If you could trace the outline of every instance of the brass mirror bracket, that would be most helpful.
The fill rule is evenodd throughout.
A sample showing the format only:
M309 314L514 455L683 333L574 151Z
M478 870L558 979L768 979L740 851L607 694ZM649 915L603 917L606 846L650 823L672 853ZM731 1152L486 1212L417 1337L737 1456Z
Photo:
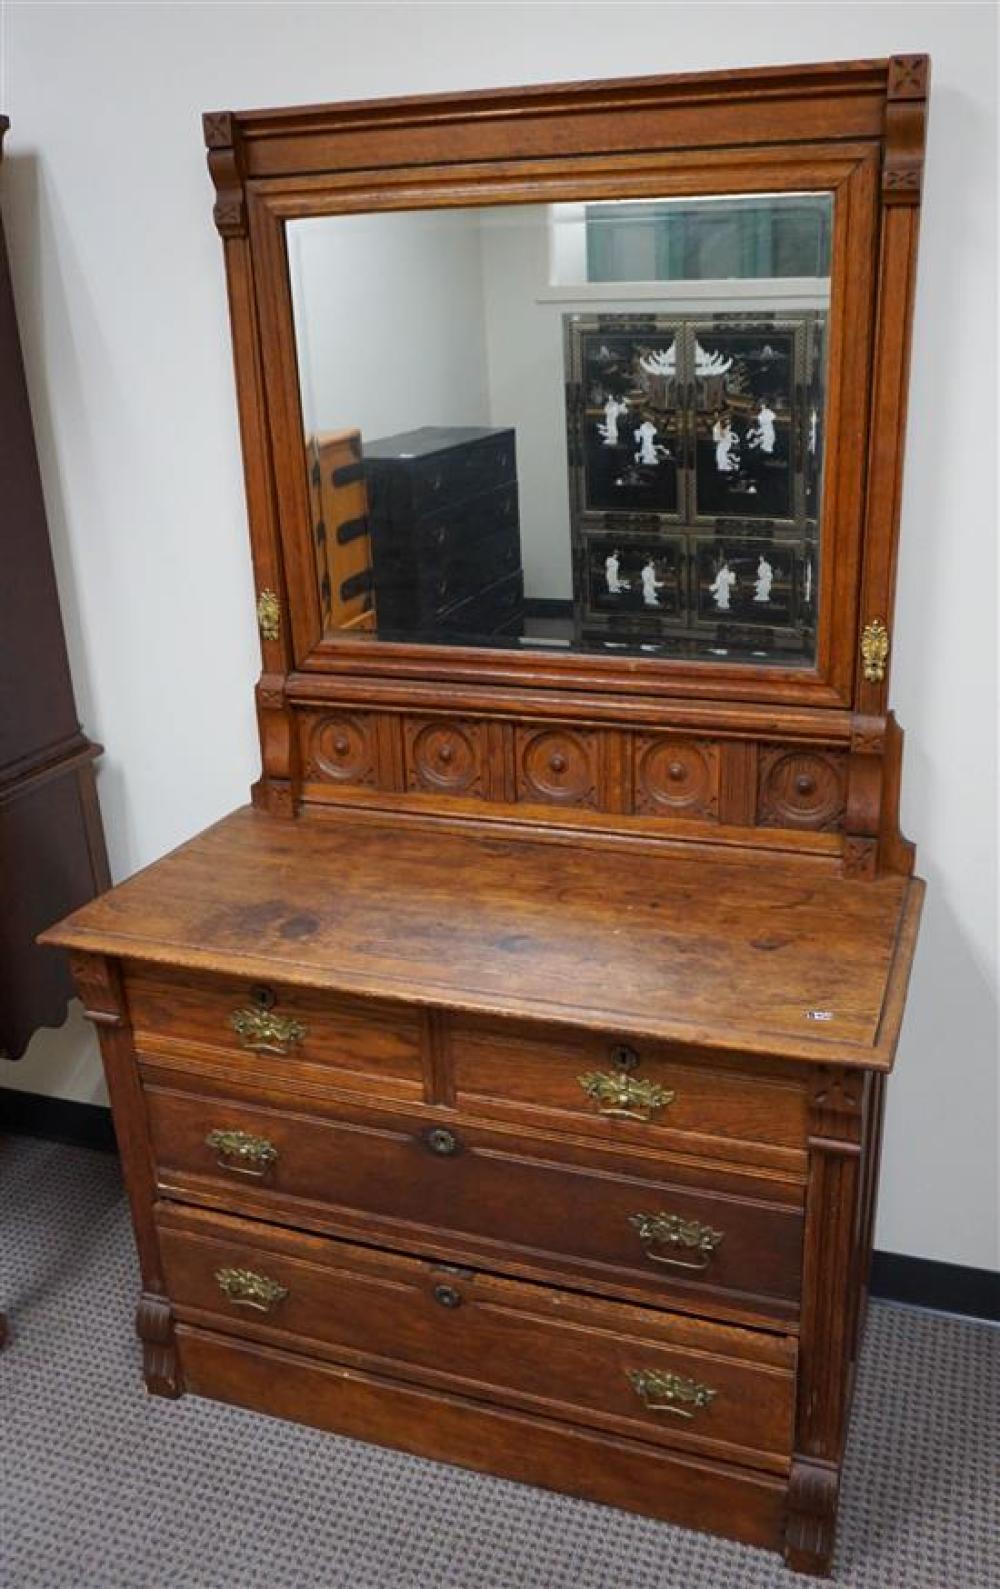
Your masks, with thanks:
M889 633L882 619L874 619L866 625L862 633L861 644L861 653L864 678L868 683L882 683L886 676L886 667L890 646Z
M279 599L273 590L266 588L260 591L256 606L257 619L261 637L266 641L275 641L279 639L281 626L281 611Z

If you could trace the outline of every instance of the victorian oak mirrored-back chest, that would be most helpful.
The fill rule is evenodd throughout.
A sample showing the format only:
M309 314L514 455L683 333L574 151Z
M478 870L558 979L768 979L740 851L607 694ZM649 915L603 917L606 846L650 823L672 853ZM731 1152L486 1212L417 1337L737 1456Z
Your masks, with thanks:
M79 991L99 1028L143 1270L138 1320L151 1392L201 1394L769 1546L802 1571L828 1571L873 1228L884 1086L899 1032L923 889L897 825L902 738L887 707L907 366L927 87L924 57L205 116L217 225L224 239L263 658L257 693L263 768L252 802L48 935L74 952Z

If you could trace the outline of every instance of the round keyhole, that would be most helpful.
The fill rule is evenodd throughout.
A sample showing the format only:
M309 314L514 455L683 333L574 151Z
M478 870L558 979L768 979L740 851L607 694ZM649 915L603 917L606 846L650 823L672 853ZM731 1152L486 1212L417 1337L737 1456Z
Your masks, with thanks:
M455 1287L445 1284L439 1284L434 1287L433 1295L435 1300L441 1305L447 1308L452 1309L459 1307L462 1301L461 1293Z
M440 1127L431 1129L426 1133L425 1140L429 1149L436 1154L442 1156L449 1156L455 1154L458 1149L458 1138L447 1128Z
M273 990L265 985L254 985L251 990L251 996L254 1003L261 1009L270 1009L276 1004L276 996Z

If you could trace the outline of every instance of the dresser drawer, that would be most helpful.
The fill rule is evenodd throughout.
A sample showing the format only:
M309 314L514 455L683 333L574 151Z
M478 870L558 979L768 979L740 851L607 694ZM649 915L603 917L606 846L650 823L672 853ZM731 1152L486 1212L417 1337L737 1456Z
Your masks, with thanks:
M180 1321L248 1335L302 1353L340 1361L620 1434L775 1469L786 1470L792 1442L795 1346L789 1338L725 1327L426 1261L165 1204L159 1206L157 1222L168 1293Z
M751 1074L725 1058L685 1062L683 1053L638 1039L621 1042L595 1034L498 1023L471 1017L454 1017L449 1026L449 1053L457 1106L468 1114L523 1121L527 1112L547 1124L636 1146L664 1145L706 1157L768 1164L791 1173L804 1173L806 1164L807 1105L804 1084L760 1063Z
M749 1312L789 1318L796 1310L801 1282L802 1207L723 1193L710 1183L691 1185L691 1168L676 1165L677 1177L651 1160L591 1152L535 1134L493 1131L477 1125L327 1103L321 1117L163 1086L160 1078L147 1074L146 1091L159 1184L169 1196L202 1198L264 1217L423 1251L473 1253L482 1266L563 1276L595 1288L620 1287L647 1299L701 1307L711 1295Z
M352 1000L275 984L267 987L233 979L198 976L135 964L126 967L125 987L136 1046L140 1053L169 1054L194 1069L220 1069L278 1084L290 1078L363 1091L365 1095L416 1100L423 1096L420 1015L406 1007Z

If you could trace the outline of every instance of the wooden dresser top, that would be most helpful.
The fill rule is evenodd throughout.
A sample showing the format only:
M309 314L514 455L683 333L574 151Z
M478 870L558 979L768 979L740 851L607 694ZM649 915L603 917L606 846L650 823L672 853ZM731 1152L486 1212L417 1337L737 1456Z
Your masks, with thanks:
M923 893L923 883L896 874L875 881L845 880L800 860L719 861L631 847L609 852L547 839L488 835L355 816L290 822L244 807L52 929L41 940L80 951L435 1006L499 1014L743 1052L886 1069L892 1064Z

